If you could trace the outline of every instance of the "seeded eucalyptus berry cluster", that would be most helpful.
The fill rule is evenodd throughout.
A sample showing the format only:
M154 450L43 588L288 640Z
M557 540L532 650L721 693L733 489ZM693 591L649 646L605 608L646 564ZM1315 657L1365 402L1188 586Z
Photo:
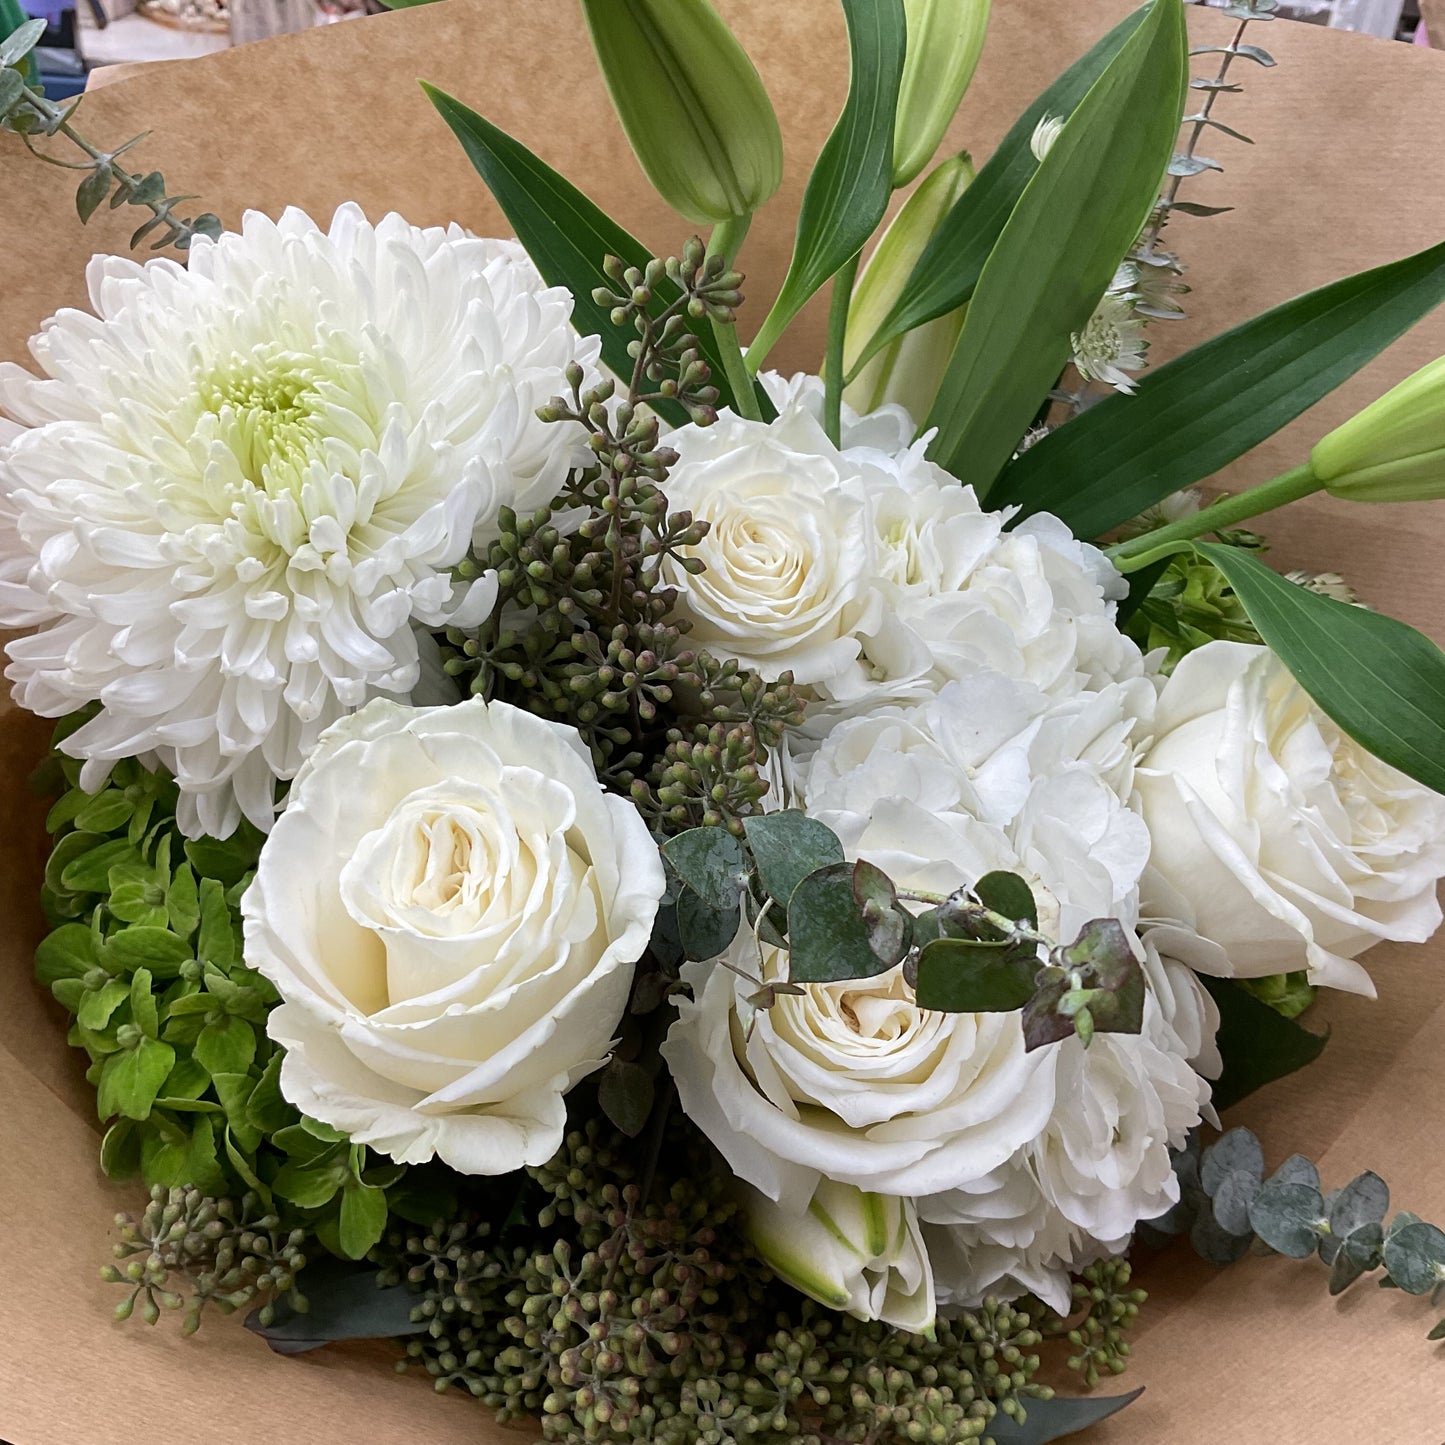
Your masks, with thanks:
M589 385L580 365L565 374L569 391L538 411L543 420L582 427L591 460L571 473L554 504L527 517L503 510L500 537L461 570L469 578L488 568L496 573L499 595L491 616L476 630L450 629L443 640L444 666L473 693L501 699L579 728L607 785L628 796L664 832L697 825L733 827L757 807L765 790L760 769L788 726L801 720L801 705L788 674L773 682L686 644L687 621L675 616L677 590L662 584L665 564L695 575L703 564L690 553L706 535L707 523L669 510L664 484L679 455L663 441L661 414L703 426L716 421L717 390L692 323L732 322L743 278L694 238L678 257L652 260L642 269L609 257L605 269L612 284L594 293L616 326L636 333L627 348L634 368L624 387L611 377Z

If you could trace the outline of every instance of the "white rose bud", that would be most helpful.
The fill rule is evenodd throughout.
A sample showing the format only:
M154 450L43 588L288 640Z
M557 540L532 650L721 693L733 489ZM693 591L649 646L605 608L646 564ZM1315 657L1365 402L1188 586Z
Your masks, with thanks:
M1445 870L1445 800L1366 752L1319 711L1274 655L1263 647L1216 640L1185 657L1161 691L1154 741L1136 773L1137 801L1152 836L1151 873L1145 880L1144 912L1156 916L1191 916L1200 934L1223 947L1233 976L1256 978L1306 968L1313 983L1373 995L1371 979L1354 958L1379 940L1424 941L1442 921L1435 886Z
M826 1179L821 1180L806 1210L785 1209L755 1189L741 1185L746 1231L759 1255L781 1280L828 1307L915 1333L931 1333L936 1318L932 1273L912 1200L867 1192Z
M480 698L451 707L412 709L379 700L329 729L298 775L242 903L246 961L272 981L284 1000L269 1016L268 1033L285 1048L281 1093L303 1111L404 1164L438 1158L464 1174L500 1174L548 1160L563 1140L566 1090L605 1061L665 885L657 847L631 804L602 790L585 746L574 730Z

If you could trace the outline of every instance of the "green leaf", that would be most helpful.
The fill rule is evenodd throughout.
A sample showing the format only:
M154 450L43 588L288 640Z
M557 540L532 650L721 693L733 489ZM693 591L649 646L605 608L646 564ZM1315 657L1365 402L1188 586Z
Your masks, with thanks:
M1080 537L1099 537L1175 491L1207 478L1272 435L1324 397L1445 300L1445 244L1302 295L1144 374L1133 397L1115 393L1043 438L1008 467L990 498L990 506L1019 505L1025 515L1042 510L1056 514Z
M343 1254L350 1259L361 1259L378 1243L384 1234L388 1215L385 1192L378 1188L353 1180L345 1184L341 1203L339 1227L339 1237Z
M68 923L55 930L44 938L37 948L35 958L36 977L41 984L49 987L62 978L81 979L97 964L91 930L82 924Z
M228 1121L228 1132L233 1135L238 1146L248 1153L254 1151L261 1141L262 1131L250 1122L248 1109L250 1098L258 1081L248 1073L217 1073L211 1079Z
M233 916L225 898L225 888L216 878L202 877L199 887L199 934L197 942L197 956L202 962L214 964L225 971L237 962L238 954Z
M877 957L870 942L868 929L853 889L853 865L843 862L829 865L804 877L793 890L787 911L790 954L790 980L795 983L832 982L878 975L889 967Z
M110 979L97 990L85 993L76 1011L79 1022L87 1029L96 1030L104 1029L115 1011L130 995L130 986L126 980Z
M1445 655L1432 641L1403 622L1320 595L1289 582L1243 550L1222 544L1197 543L1196 548L1226 576L1260 635L1323 711L1369 752L1437 792L1445 792Z
M75 833L67 836L57 848L57 853L73 840L82 839L88 840L79 856L64 866L59 879L62 888L70 892L91 893L108 892L111 886L109 876L112 867L127 864L144 865L139 855L125 839L99 840L97 835Z
M949 1012L1011 1012L1022 1009L1033 995L1039 960L1007 942L983 942L946 938L941 938L926 944L919 955L916 994L919 1007Z
M1249 1209L1250 1223L1260 1239L1272 1249L1291 1258L1307 1258L1318 1246L1326 1211L1323 1198L1318 1188L1302 1183L1280 1184L1271 1183L1263 1186Z
M783 285L750 350L760 360L806 303L842 266L860 252L882 220L892 194L894 129L907 40L906 14L901 0L842 0L848 30L851 68L850 88L843 112L816 160L801 203L793 255Z
M226 888L238 883L255 864L259 852L260 838L252 824L245 823L226 840L202 838L185 842L184 847L185 854L198 876L217 880Z
M1319 1057L1328 1040L1328 1034L1319 1035L1282 1016L1232 981L1201 976L1201 980L1221 1012L1221 1025L1216 1039L1225 1065L1221 1077L1213 1086L1213 1102L1218 1109L1225 1110L1270 1082L1301 1069Z
M127 823L133 811L133 806L123 791L115 788L108 788L95 795L84 799L83 805L75 815L75 825L82 830L100 833L113 832ZM82 184L82 191L90 180Z
M662 852L683 882L711 908L721 911L736 909L749 874L748 860L741 842L723 827L690 829L669 839L662 847Z
M966 191L941 222L894 303L852 370L856 372L881 349L904 333L956 310L971 298L984 267L1020 197L1039 168L1030 144L1038 123L1046 117L1069 117L1142 21L1145 13L1142 9L1125 19L1038 97L1020 117Z
M423 82L424 90L455 135L548 285L567 287L574 297L572 324L579 333L601 337L603 363L619 376L631 376L634 361L627 351L630 337L610 322L610 309L593 300L594 289L615 286L602 267L609 254L629 265L644 269L652 253L525 146L446 93ZM720 391L719 406L732 406L733 398L711 328L700 325L696 333L700 350L712 371L711 384ZM681 292L665 278L654 289L656 310L661 310ZM689 420L679 405L659 402L658 412L679 426ZM763 419L773 419L777 412L759 385L754 388Z
M1383 1253L1385 1266L1391 1278L1400 1289L1412 1295L1422 1295L1430 1292L1445 1281L1445 1233L1435 1226L1418 1221L1392 1233L1384 1240Z
M228 1123L223 1136L225 1152L229 1163L248 1189L254 1190L260 1197L264 1205L269 1208L273 1201L272 1191L256 1172L252 1155L242 1148L234 1135L233 1126Z
M274 1193L301 1208L318 1208L329 1202L341 1187L345 1171L332 1161L319 1166L304 1164L293 1160L282 1166L273 1182Z
M159 1024L157 1001L152 991L152 977L148 970L143 968L137 970L132 977L130 987L131 1019L148 1039L158 1038Z
M163 1084L162 1093L168 1100L197 1100L210 1088L211 1078L207 1071L192 1058L183 1056L179 1058Z
M843 863L845 856L841 842L827 826L794 809L744 819L747 840L757 864L760 882L765 893L780 905L786 906L798 884L806 876L830 865Z
M183 938L188 938L197 928L199 921L199 898L197 881L193 869L187 864L182 864L176 870L167 893L166 905L171 927Z
M1083 330L1153 208L1178 132L1187 71L1184 13L1180 0L1154 0L1148 14L1082 101L1020 198L981 274L958 343L926 425L940 430L928 449L931 458L985 495L1009 460L1072 355L1071 335Z
M107 1129L101 1144L100 1161L102 1169L110 1179L120 1181L134 1177L141 1168L140 1136L133 1121L126 1118L120 1118Z
M999 1445L1045 1445L1086 1430L1123 1410L1144 1393L1142 1388L1117 1397L1030 1399L1026 1405L1026 1419L1022 1424L1000 1411L988 1425L987 1434Z
M973 888L974 893L985 907L1016 923L1021 923L1036 930L1038 922L1036 900L1028 883L1018 874L996 870L981 877Z
M655 1090L653 1076L639 1064L614 1057L598 1078L598 1102L607 1117L626 1137L635 1138L641 1133L652 1110Z
M193 953L186 941L165 927L131 926L114 933L105 943L107 954L116 965L128 969L143 967L159 978L176 978L182 965L191 959Z
M268 1135L273 1135L297 1122L297 1111L283 1096L280 1089L280 1072L283 1055L278 1051L271 1056L247 1103L247 1123Z
M136 1047L110 1055L106 1060L100 1078L97 1102L99 1117L105 1120L117 1115L139 1120L147 1118L160 1089L175 1062L174 1050L168 1045L143 1037Z
M336 1341L356 1339L389 1339L426 1332L429 1321L411 1319L418 1298L405 1283L380 1288L375 1268L359 1267L323 1257L308 1265L303 1279L307 1308L299 1312L285 1300L274 1301L272 1323L263 1326L258 1309L246 1318L245 1327L264 1338L273 1351L282 1354L300 1354Z
M242 1018L229 1016L219 1022L206 1024L201 1030L195 1042L193 1051L196 1060L212 1074L245 1073L250 1067L256 1051L256 1037L254 1027Z
M28 19L0 41L0 67L13 67L29 55L44 34L47 27L47 21L38 19Z

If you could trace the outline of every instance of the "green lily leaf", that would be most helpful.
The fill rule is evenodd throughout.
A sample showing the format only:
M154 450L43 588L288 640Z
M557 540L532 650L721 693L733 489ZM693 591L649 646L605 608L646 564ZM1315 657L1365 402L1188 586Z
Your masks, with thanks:
M627 265L645 269L651 252L575 187L522 144L449 95L424 83L424 91L452 130L547 283L568 288L574 297L572 323L579 333L601 337L603 362L617 375L630 375L634 364L627 350L630 338L610 322L610 308L598 305L592 294L598 287L614 288L602 265L609 255L618 257ZM719 407L734 405L721 356L709 326L699 326L696 333L700 349L712 372L710 384L719 389ZM658 311L681 293L665 278L653 290ZM658 402L657 411L675 424L684 424L689 418L675 403ZM776 410L759 385L755 390L763 419L776 417Z
M1133 396L1115 393L1044 438L1007 467L990 499L990 506L1019 505L1024 515L1043 510L1057 515L1080 537L1099 537L1176 491L1212 475L1289 423L1343 382L1445 300L1445 242L1423 252L1334 283L1291 300L1143 375Z
M1155 0L1146 17L1081 102L1022 195L980 275L958 343L925 427L938 429L928 455L985 495L1007 463L1072 354L1071 336L1083 330L1153 208L1176 141L1187 82L1187 40L1181 0Z
M892 193L894 131L907 42L907 22L902 0L842 0L849 35L851 74L849 93L842 113L817 159L802 200L793 255L785 281L749 352L749 366L754 370L805 303L861 250L883 219Z
M1019 118L968 189L941 222L886 316L850 370L850 381L882 348L907 332L956 310L971 299L985 265L1019 200L1040 166L1030 147L1034 131L1043 118L1070 116L1144 19L1144 9L1126 18L1037 98Z
M1307 693L1346 733L1380 759L1438 792L1445 792L1445 654L1424 635L1400 621L1311 592L1288 581L1240 548L1199 542L1196 548L1226 576L1265 643L1274 650Z

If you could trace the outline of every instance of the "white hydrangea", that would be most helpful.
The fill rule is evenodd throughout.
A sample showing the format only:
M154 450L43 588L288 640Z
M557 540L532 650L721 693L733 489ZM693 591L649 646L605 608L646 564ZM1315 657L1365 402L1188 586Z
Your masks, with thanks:
M695 577L673 564L668 575L699 645L775 676L786 669L813 692L813 723L933 695L950 680L987 668L1063 694L1142 672L1140 654L1115 626L1112 603L1123 593L1120 577L1097 550L1077 541L1057 519L1041 514L1008 531L1011 513L985 511L973 492L928 460L905 412L894 406L861 418L845 410L841 448L831 445L819 421L822 385L809 376L769 381L780 416L769 425L726 414L713 428L684 427L668 438L681 457L669 480L669 499L711 524L696 553L707 569Z
M30 345L40 376L13 365L0 370L0 407L14 419L0 452L0 626L40 628L9 648L17 701L38 714L56 717L98 700L103 711L65 743L67 750L91 761L84 780L92 786L115 759L143 755L173 769L180 784L182 828L224 836L245 816L269 828L276 780L291 777L326 726L376 695L409 698L425 664L413 624L436 626L488 604L487 586L460 587L451 571L505 503L524 508L547 502L563 478L577 435L534 417L569 361L594 364L598 347L571 330L569 294L545 286L519 246L450 230L414 228L393 214L374 227L350 204L324 230L293 209L276 222L251 212L239 232L193 246L188 265L97 256L88 274L93 314L68 309L52 319Z

